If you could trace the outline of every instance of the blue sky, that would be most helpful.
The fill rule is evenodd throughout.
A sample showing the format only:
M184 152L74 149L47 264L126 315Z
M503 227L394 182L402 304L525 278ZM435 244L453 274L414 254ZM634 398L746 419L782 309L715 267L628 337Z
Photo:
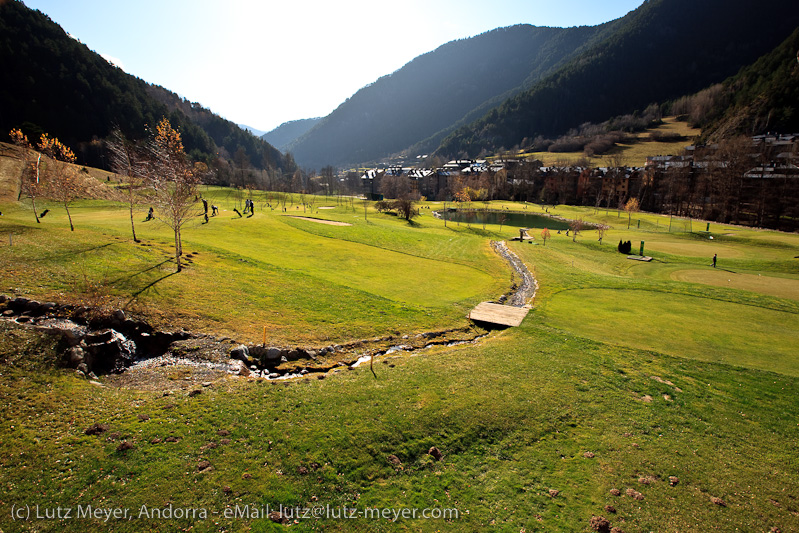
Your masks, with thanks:
M131 74L164 87L206 107L229 120L267 131L286 121L326 115L362 87L398 69L417 56L430 51L451 40L473 36L495 28L523 23L562 27L599 24L622 16L639 6L644 0L409 0L389 3L378 0L265 0L135 0L23 0L28 7L42 11L74 37Z

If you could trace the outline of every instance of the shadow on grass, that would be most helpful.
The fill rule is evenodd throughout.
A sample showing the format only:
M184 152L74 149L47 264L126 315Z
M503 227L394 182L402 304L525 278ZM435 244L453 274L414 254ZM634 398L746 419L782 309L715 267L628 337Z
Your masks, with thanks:
M130 283L135 277L156 269L160 269L164 264L171 262L171 259L167 259L163 261L154 265L132 273L131 274L119 277L110 282L114 285L126 285Z
M126 309L137 300L139 296L148 290L154 287L159 283L164 280L178 273L176 272L171 272L151 282L142 288L132 294L131 298L127 301L124 307Z

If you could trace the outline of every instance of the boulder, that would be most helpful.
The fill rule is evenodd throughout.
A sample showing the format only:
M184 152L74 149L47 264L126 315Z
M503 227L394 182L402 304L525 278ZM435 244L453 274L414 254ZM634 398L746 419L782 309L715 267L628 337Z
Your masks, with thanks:
M84 350L79 346L73 346L67 350L67 358L69 366L72 367L77 368L80 364L84 362L85 356Z
M249 363L250 357L250 353L248 347L244 345L239 345L230 350L230 358L234 359Z
M264 353L262 360L262 362L268 362L273 363L279 361L281 356L281 349L273 347L268 347Z
M259 360L263 359L267 351L267 348L261 345L248 345L249 354L254 358Z
M120 333L112 329L106 329L87 334L84 338L83 343L84 358L90 369L96 372L120 372L133 363L136 351L136 343L126 338Z
M27 306L30 301L29 299L22 297L18 297L11 299L8 303L8 307L13 310L21 313L26 310L27 310Z

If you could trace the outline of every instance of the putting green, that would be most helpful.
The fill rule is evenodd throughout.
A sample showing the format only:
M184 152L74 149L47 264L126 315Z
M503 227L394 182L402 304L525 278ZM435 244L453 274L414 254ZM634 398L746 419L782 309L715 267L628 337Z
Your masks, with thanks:
M577 289L557 293L538 310L537 314L550 324L593 339L702 361L715 362L799 376L799 351L794 341L799 328L799 315L757 307L684 295L637 290Z
M677 281L693 282L716 286L720 286L756 292L773 296L799 300L799 279L767 276L752 274L735 273L717 269L693 269L689 270L678 270L671 273L670 278Z

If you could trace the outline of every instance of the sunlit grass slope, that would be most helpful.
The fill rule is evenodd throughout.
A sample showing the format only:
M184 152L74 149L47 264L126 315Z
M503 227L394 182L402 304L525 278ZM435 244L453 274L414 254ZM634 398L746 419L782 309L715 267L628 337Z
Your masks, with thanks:
M224 191L209 190L204 193L211 203L219 204L220 214L204 224L202 215L194 217L183 232L183 246L189 263L186 271L174 276L174 264L170 261L172 234L158 221L143 222L146 207L138 208L135 221L142 243L132 243L128 212L123 206L91 201L75 207L76 232L69 232L56 206L38 227L27 210L12 207L2 221L3 242L8 246L2 260L6 275L0 287L12 294L19 287L36 297L67 298L91 289L104 292L132 309L177 318L176 323L201 329L216 329L247 336L254 341L265 325L271 338L286 341L306 341L356 338L381 334L389 329L420 330L465 324L466 311L482 299L496 297L509 287L510 270L490 249L487 239L473 231L441 228L428 214L411 223L374 212L364 221L363 210L340 207L308 213L291 205L291 213L344 221L352 226L329 226L290 217L280 209L270 210L265 197L259 200L254 217L238 217Z
M533 309L521 327L493 333L474 344L376 358L376 379L365 367L280 383L224 378L194 396L95 385L55 367L52 339L17 329L0 333L0 485L0 527L5 531L175 531L285 531L266 517L223 518L223 509L246 505L459 509L455 520L298 519L291 531L590 531L590 517L601 515L623 531L799 531L799 396L799 352L795 349L799 305L792 288L799 279L799 236L719 225L693 222L693 233L677 232L689 223L649 214L634 214L629 230L624 212L557 206L550 213L612 225L601 245L592 229L576 237L555 233L546 245L523 243L508 243L533 270L540 286ZM87 203L75 214L77 230L71 235L57 207L38 228L27 210L3 206L0 290L17 294L71 298L106 295L160 320L257 339L265 323L274 338L307 342L413 331L462 323L470 304L506 291L510 272L487 246L490 239L517 235L515 227L444 225L425 211L413 224L375 213L316 199L313 210L287 206L295 214L347 222L353 226L330 226L288 217L259 196L255 216L241 219L231 211L238 199L224 190L203 191L223 212L204 226L199 218L185 233L188 270L174 276L166 230L139 222L143 245L131 244L125 209L109 204ZM203 520L67 520L11 522L10 505L30 502L52 507L94 503L140 512L141 505L203 508L214 514ZM644 241L651 263L633 261L615 250L619 240ZM83 432L92 423L109 423L109 434L88 437ZM126 452L115 451L123 438L136 446ZM426 454L433 445L444 454L441 462ZM525 210L523 205L507 202L493 205ZM716 270L709 264L713 253L720 255ZM200 473L201 461L213 467Z

